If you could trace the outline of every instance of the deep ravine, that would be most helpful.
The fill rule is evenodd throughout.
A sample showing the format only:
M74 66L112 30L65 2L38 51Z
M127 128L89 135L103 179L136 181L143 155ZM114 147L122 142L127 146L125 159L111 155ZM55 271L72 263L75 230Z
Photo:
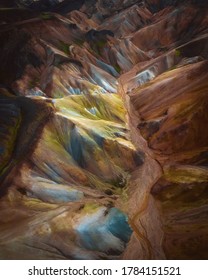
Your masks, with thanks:
M207 259L208 244L207 235L208 192L207 153L208 134L206 128L208 119L207 110L208 81L207 77L208 25L208 9L206 3L190 1L111 1L111 7L104 1L78 1L74 10L71 0L47 10L43 4L30 10L17 6L12 9L0 9L0 161L0 259Z

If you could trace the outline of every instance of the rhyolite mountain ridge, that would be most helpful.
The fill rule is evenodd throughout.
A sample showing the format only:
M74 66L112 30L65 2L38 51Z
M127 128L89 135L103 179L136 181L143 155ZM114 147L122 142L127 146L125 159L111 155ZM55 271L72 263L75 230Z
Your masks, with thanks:
M127 0L51 1L19 1L1 1L0 10L0 204L0 259L208 259L208 133L208 6L206 1Z

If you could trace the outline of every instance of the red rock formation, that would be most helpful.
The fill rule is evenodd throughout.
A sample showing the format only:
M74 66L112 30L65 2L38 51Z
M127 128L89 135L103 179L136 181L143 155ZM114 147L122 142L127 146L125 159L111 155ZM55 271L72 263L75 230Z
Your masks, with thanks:
M143 4L139 1L116 1L107 6L105 1L98 1L92 8L86 2L79 11L72 11L64 15L56 13L35 14L26 16L21 10L12 25L6 13L1 32L0 79L2 86L0 90L0 154L1 188L0 210L0 258L77 259L207 259L207 233L208 229L207 216L207 152L208 134L206 128L208 120L207 110L208 72L207 52L208 9L203 1L147 1Z

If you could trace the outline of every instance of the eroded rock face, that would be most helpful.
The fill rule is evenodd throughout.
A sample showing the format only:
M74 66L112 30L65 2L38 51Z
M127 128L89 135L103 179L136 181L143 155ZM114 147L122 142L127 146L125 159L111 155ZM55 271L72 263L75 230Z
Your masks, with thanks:
M207 259L207 152L207 85L208 11L204 6L173 1L147 1L144 5L139 1L113 1L110 9L103 0L92 6L85 2L79 10L57 13L42 13L31 11L26 15L21 9L13 25L6 11L1 33L0 78L0 174L1 178L0 193L0 259Z
M133 142L141 146L141 137L146 140L151 157L156 159L162 169L162 175L151 184L149 204L153 196L159 210L162 220L163 242L162 246L166 259L202 259L206 258L207 253L206 239L208 227L206 221L207 210L206 193L206 178L207 171L206 156L207 136L204 128L207 122L206 110L207 98L207 37L206 33L207 27L205 23L207 16L201 17L203 13L207 14L207 10L196 9L196 6L179 5L176 10L172 8L165 9L159 13L155 23L136 32L132 37L135 44L143 50L154 56L149 62L139 63L131 70L120 77L121 91L128 109ZM145 220L149 220L152 214L147 214L150 207L147 202L138 215L137 225L141 232L145 233L142 225L146 222L146 236L151 241L150 227ZM134 255L132 252L135 241L133 237L126 251L126 256L145 258L145 256L139 253ZM177 32L177 27L171 32L171 22L174 21L174 15L170 21L170 14L177 15L177 22L181 21L180 27ZM182 15L190 11L188 21L183 23ZM148 44L146 38L147 34L158 41L153 40ZM146 240L146 252L151 251ZM196 12L198 16L192 18L191 14ZM163 25L166 20L167 34ZM183 38L179 35L183 28ZM184 11L181 15L177 11ZM187 22L191 20L193 24ZM154 244L153 248L158 248ZM158 29L162 32L157 33Z

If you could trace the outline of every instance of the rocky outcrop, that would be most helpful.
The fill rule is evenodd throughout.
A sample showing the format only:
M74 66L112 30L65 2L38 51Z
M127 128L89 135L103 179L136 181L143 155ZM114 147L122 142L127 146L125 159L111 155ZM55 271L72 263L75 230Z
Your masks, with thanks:
M0 259L207 259L207 180L207 147L208 135L206 131L207 117L207 44L208 11L205 5L184 1L131 1L113 1L110 6L104 1L89 1L92 5L85 1L80 10L68 10L43 13L31 11L26 15L21 8L11 24L11 10L4 10L4 19L1 23L0 88L0 196Z
M132 141L141 147L140 138L145 139L148 153L161 167L161 175L154 181L150 183L150 198L145 207L141 209L137 217L137 224L140 233L145 234L150 243L146 242L146 253L150 245L151 258L155 258L155 254L159 252L157 244L151 238L151 225L144 226L146 220L152 219L153 211L148 215L149 204L153 196L161 221L159 226L156 217L153 223L161 230L156 232L154 238L160 235L165 256L169 259L206 259L207 244L206 235L208 229L206 219L207 212L205 175L207 171L206 164L206 156L207 136L203 126L207 123L206 110L207 75L206 34L207 24L203 21L207 18L201 16L206 10L197 10L193 7L181 5L176 9L168 8L159 13L156 22L151 25L136 32L132 37L132 42L153 57L149 62L138 63L134 68L120 77L120 90L128 108L130 125L132 133ZM133 236L124 257L136 258L136 256L143 259L147 254L141 253L142 244L144 239L139 242L136 252L132 253L135 242ZM177 23L181 22L172 35L168 28L172 28L170 22L174 22L174 17L169 18L170 14L177 15ZM185 26L182 22L187 11L189 18ZM148 43L146 35L157 38ZM180 18L177 14L179 10L183 11ZM167 34L164 27L164 20L167 24ZM179 35L178 30L183 31L183 36ZM138 180L142 176L138 174ZM196 12L197 16L193 16Z

